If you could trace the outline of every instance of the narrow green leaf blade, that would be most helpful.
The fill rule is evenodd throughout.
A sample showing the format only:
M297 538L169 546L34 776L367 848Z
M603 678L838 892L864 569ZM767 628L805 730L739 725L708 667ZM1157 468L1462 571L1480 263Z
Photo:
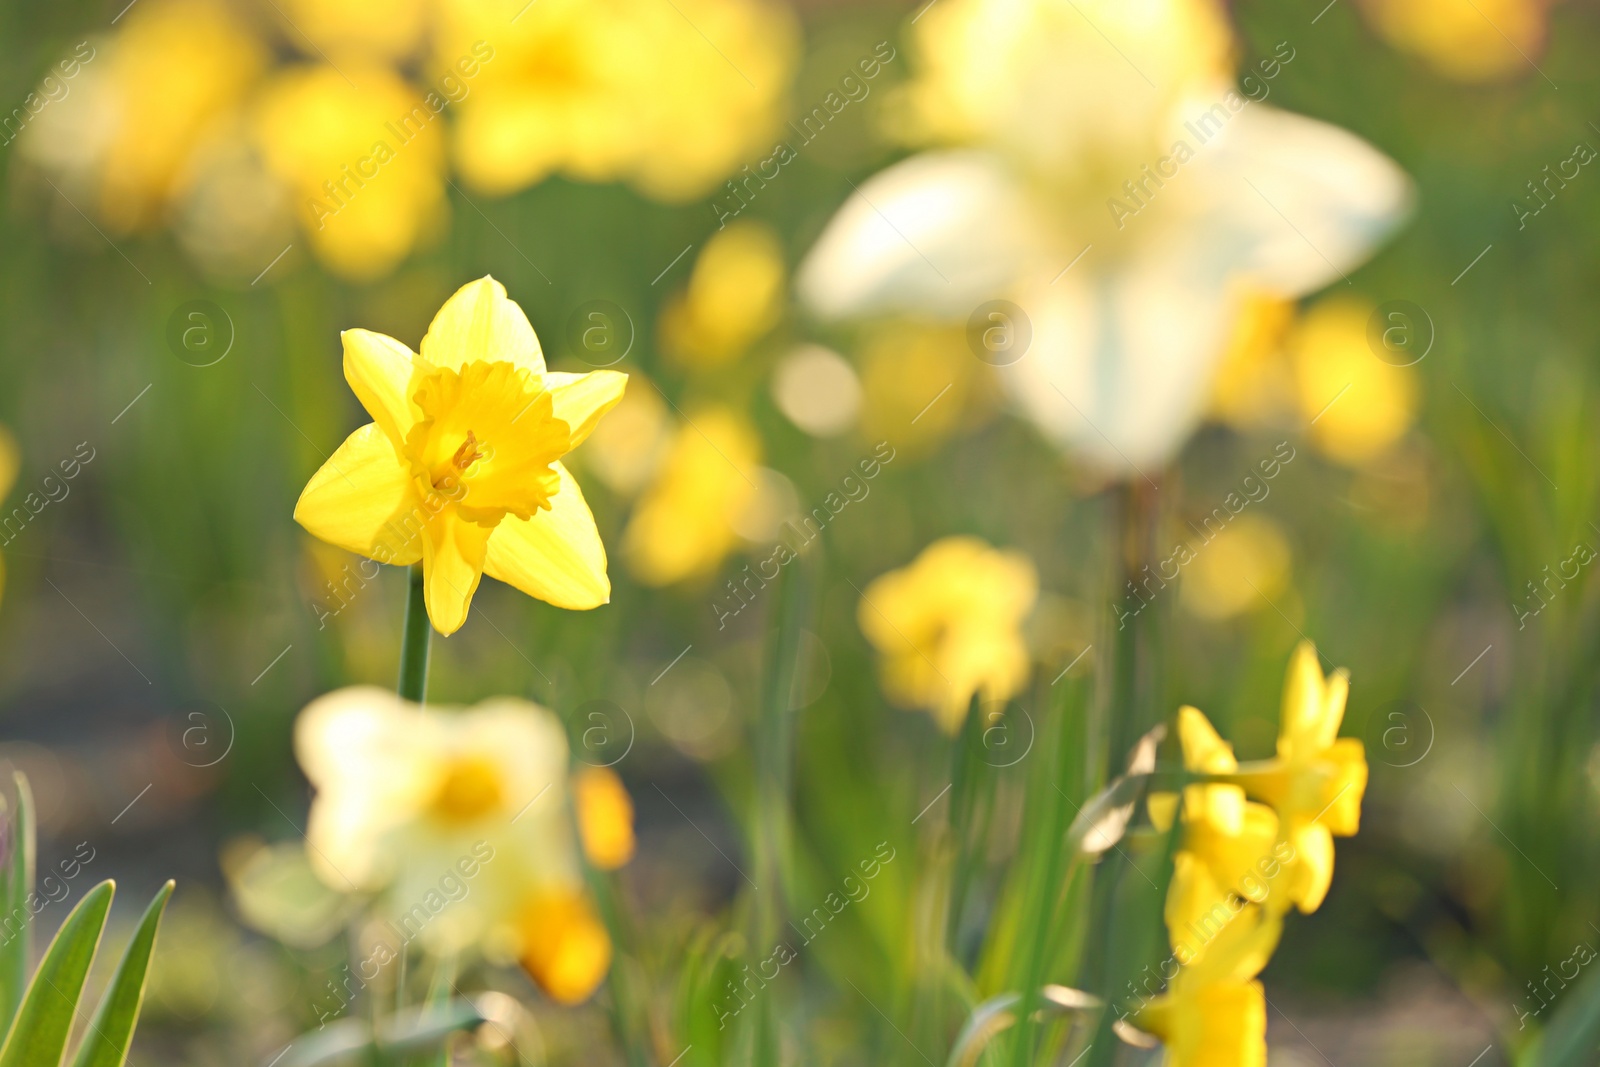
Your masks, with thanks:
M148 907L125 952L73 1060L74 1067L123 1067L138 1019L145 990L145 982L158 928L175 883L169 880L158 892Z
M1563 999L1540 1038L1532 1055L1519 1062L1527 1062L1533 1067L1579 1067L1593 1062L1595 1046L1600 1043L1600 971L1591 971L1583 977Z
M0 1027L9 1028L20 1004L27 984L32 941L31 926L33 915L26 902L34 890L36 844L31 792L27 779L19 771L14 776L14 796L4 799L4 860L0 864L0 939Z
M114 883L107 880L90 890L68 916L42 959L0 1052L0 1067L56 1067L60 1065L87 974L94 957L114 892Z

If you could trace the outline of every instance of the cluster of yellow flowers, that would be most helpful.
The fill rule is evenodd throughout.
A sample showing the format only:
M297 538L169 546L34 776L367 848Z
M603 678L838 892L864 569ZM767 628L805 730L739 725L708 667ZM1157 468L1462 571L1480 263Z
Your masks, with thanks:
M859 626L881 657L880 672L884 689L895 703L928 710L942 729L951 734L960 728L975 694L987 702L1004 701L1021 690L1030 675L1031 658L1020 628L1038 598L1038 579L1033 563L1019 552L994 549L975 537L954 536L930 544L910 566L879 576L864 590L857 612Z
M497 195L521 190L557 173L588 181L627 181L648 196L675 202L701 195L764 144L779 119L795 59L797 34L791 13L771 0L685 0L669 5L640 0L415 0L295 0L257 5L213 0L144 0L127 11L114 35L91 46L71 79L24 131L24 149L75 203L81 202L115 233L173 225L194 257L224 273L256 272L301 229L315 255L332 270L356 280L381 276L443 226L448 161L474 190Z
M1179 709L1178 732L1186 768L1203 779L1183 789L1180 844L1164 913L1173 953L1161 975L1169 981L1165 992L1135 1006L1133 1022L1164 1040L1169 1067L1230 1064L1236 1067L1261 1067L1266 1063L1264 990L1256 978L1276 947L1284 917L1292 907L1308 914L1320 906L1330 885L1334 860L1333 837L1356 834L1368 770L1360 740L1338 737L1348 690L1348 674L1341 669L1325 679L1312 644L1297 647L1288 671L1276 757L1241 765L1204 715L1192 706ZM1178 815L1178 794L1155 794L1148 801L1153 823L1166 830Z

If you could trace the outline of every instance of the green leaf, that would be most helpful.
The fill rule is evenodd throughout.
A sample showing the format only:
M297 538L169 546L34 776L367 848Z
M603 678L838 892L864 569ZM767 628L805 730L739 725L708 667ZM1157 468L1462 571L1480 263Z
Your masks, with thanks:
M26 902L34 890L35 833L31 793L27 780L20 772L14 772L15 797L10 803L0 794L0 816L5 817L3 858L0 862L0 928L0 989L0 1028L9 1028L26 989L31 951L31 926L33 915Z
M114 883L106 880L90 890L68 916L44 956L0 1050L0 1067L55 1067L60 1064L88 970L94 957L114 892Z
M344 1019L315 1033L303 1035L291 1044L288 1054L274 1063L279 1067L333 1067L347 1064L354 1067L371 1062L374 1054L413 1055L440 1047L454 1032L483 1024L485 1016L468 1000L451 1000L415 1009L396 1017L382 1028L378 1041L374 1044L370 1025L361 1019Z
M72 1062L75 1067L122 1067L140 1014L149 962L161 918L175 883L169 880L158 892L148 907L119 965Z
M1581 979L1565 997L1541 1036L1535 1051L1526 1061L1530 1067L1579 1067L1593 1063L1594 1049L1600 1042L1600 970L1592 970Z

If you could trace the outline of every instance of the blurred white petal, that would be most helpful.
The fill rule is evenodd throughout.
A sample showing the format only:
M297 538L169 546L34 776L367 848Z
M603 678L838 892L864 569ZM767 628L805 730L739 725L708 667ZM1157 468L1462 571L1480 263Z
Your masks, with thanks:
M1007 288L1028 248L1026 212L1021 194L998 157L979 152L936 152L915 156L891 167L863 183L836 214L801 267L796 282L801 299L826 318L871 313L918 311L946 315L957 305L963 318L973 306Z
M1224 272L1215 271L1205 247L1158 247L1112 271L1073 273L1021 295L1018 302L1032 322L1033 336L1029 350L1019 362L1000 371L1016 402L1051 440L1097 468L1127 476L1155 476L1198 421L1233 312Z
M1195 223L1215 242L1216 269L1230 271L1278 294L1295 298L1345 278L1405 219L1413 203L1412 186L1407 176L1392 160L1356 136L1329 124L1253 103L1235 115L1214 139L1201 146L1191 166L1196 181L1188 186L1184 172L1175 181L1196 213Z

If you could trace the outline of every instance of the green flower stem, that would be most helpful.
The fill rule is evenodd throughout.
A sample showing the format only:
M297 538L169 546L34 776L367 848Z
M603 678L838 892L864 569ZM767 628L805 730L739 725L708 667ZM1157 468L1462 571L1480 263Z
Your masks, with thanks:
M421 563L411 566L397 691L401 698L418 703L425 702L432 630L426 608L423 570Z

